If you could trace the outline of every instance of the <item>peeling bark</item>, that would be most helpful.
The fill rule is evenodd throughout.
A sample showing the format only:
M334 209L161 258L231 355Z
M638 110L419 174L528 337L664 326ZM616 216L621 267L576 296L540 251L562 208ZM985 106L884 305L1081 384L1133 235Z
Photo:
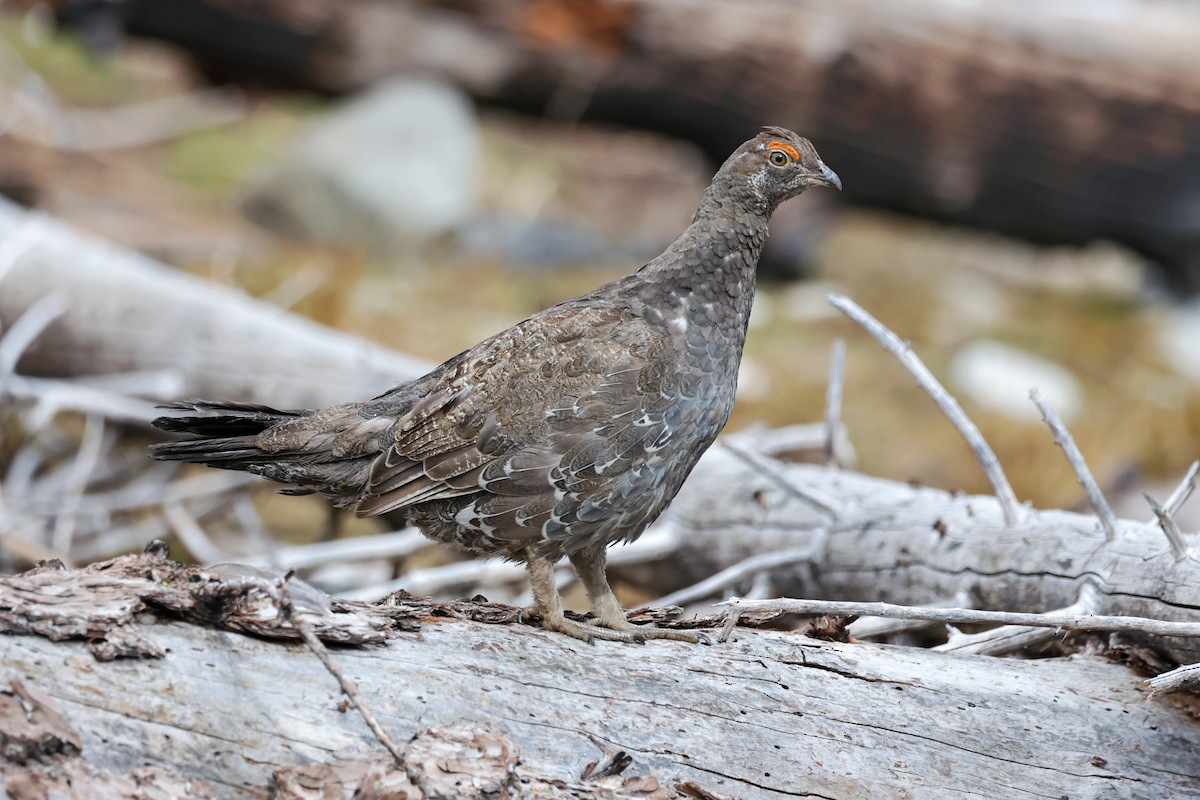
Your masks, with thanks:
M0 634L35 634L53 640L84 639L97 660L108 661L117 658L162 658L166 653L143 635L135 620L150 611L266 638L299 639L299 635L281 611L280 580L242 565L219 565L211 570L167 560L165 543L155 540L139 555L124 556L76 570L67 570L58 562L43 564L24 574L0 577ZM345 645L378 644L393 636L397 630L416 629L409 613L397 607L370 607L333 598L297 581L289 588L296 612L321 641Z

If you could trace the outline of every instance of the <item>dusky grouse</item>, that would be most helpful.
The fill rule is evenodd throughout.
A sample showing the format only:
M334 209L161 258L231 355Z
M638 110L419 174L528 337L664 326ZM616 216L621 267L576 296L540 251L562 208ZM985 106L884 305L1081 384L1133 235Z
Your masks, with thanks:
M842 186L809 141L788 130L771 127L738 148L720 168L703 196L691 224L665 252L635 272L535 315L461 353L424 376L368 401L314 410L283 410L241 403L186 401L166 406L192 415L159 417L156 427L194 434L194 438L154 445L153 456L255 473L290 485L289 494L319 493L365 517L400 510L428 536L477 554L523 561L528 565L534 601L544 627L586 640L701 639L696 633L633 625L626 618L606 579L606 547L636 538L662 512L729 418L754 293L756 267L776 206L813 185ZM570 559L591 600L597 625L566 619L554 580L554 563L564 554Z

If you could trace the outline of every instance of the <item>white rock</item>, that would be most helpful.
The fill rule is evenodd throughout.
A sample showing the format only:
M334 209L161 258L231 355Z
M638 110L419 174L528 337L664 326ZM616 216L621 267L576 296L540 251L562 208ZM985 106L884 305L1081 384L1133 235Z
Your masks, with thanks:
M1040 420L1040 414L1029 398L1030 389L1036 387L1064 421L1070 420L1082 408L1083 394L1078 380L1064 367L1029 353L995 341L979 340L959 348L949 368L950 380L959 395L989 409L1020 419Z
M246 201L247 212L261 224L283 234L351 245L386 254L398 244L413 244L443 234L464 222L475 208L480 145L472 107L465 95L449 85L428 81L397 79L377 86L343 104L296 136L272 171L257 184Z
M1194 381L1200 384L1200 303L1192 305L1165 315L1159 334L1161 347L1165 355L1176 371Z

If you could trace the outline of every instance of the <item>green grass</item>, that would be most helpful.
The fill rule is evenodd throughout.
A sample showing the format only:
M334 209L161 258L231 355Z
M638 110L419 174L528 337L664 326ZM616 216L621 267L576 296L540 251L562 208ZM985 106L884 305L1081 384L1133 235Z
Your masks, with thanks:
M299 100L291 102L286 101L261 102L245 120L229 125L188 134L167 146L162 158L162 170L166 176L216 202L226 202L235 199L255 176L276 158L312 108L311 103Z
M75 105L101 107L135 99L139 93L139 86L111 61L99 58L86 51L74 36L61 33L26 35L24 26L20 20L8 16L0 18L0 61L9 72L19 70L35 76L47 85L61 101Z

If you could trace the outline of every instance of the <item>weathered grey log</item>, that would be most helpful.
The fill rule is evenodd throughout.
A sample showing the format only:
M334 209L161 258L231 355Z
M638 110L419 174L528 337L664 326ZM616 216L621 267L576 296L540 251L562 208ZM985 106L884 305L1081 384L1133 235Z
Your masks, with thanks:
M322 800L329 797L394 798L401 800L478 800L499 797L548 798L571 796L583 800L610 800L614 798L661 800L679 796L650 776L621 776L630 759L623 751L593 762L575 782L551 777L524 761L520 749L486 725L459 725L420 730L408 742L396 763L391 756L365 753L357 757L336 757L322 762L281 767L271 774L270 795L274 800ZM213 800L235 794L228 789L155 766L140 766L121 772L96 766L82 754L80 738L54 698L11 675L6 682L0 678L0 791L5 800L96 800ZM239 795L264 796L266 787L243 788Z
M1094 516L1062 511L1028 509L1020 522L1006 527L998 502L992 497L963 495L809 465L774 463L770 475L746 464L718 445L705 455L669 511L678 546L670 573L681 586L701 579L757 553L808 547L812 557L771 571L774 587L782 595L823 599L880 600L901 604L944 602L964 592L972 608L1047 612L1075 603L1085 582L1095 585L1099 598L1098 614L1140 616L1167 621L1200 622L1200 536L1192 534L1193 556L1176 560L1162 530L1147 521L1119 520L1119 538L1108 543ZM1178 664L1200 662L1200 639L1168 639L1153 643L1163 655ZM835 510L833 516L781 488L780 480L824 500Z
M1150 698L1143 682L1124 668L1095 658L1025 661L942 655L917 649L818 642L795 634L744 630L733 643L708 647L656 642L646 646L588 645L522 625L490 625L454 619L426 619L417 634L402 634L386 646L333 653L392 736L401 742L420 729L443 724L496 731L522 751L525 761L555 779L575 782L588 763L603 758L597 742L633 756L628 774L650 774L669 787L689 780L720 797L765 798L805 796L846 799L902 796L1040 798L1183 798L1200 796L1200 752L1195 721L1169 697ZM163 659L95 662L80 642L52 642L36 636L0 636L0 684L15 678L54 698L82 742L84 758L95 767L120 773L147 763L181 779L208 781L225 797L262 796L275 769L381 753L357 714L341 712L338 685L308 650L179 622L161 622L136 627L167 653Z
M1194 203L1200 123L1199 14L1190 2L1102 5L1063 0L1041 3L1035 14L1019 4L931 0L779 1L657 0L539 3L522 0L318 0L301 4L181 0L180 4L132 2L126 19L132 32L180 42L220 74L272 75L327 90L350 91L404 70L436 74L459 82L483 100L555 116L604 120L665 131L697 142L718 159L758 124L781 124L806 133L845 179L845 198L1059 244L1113 238L1172 265L1179 280L1200 281L1200 221L1186 210Z
M117 247L0 199L0 330L7 329L35 303L50 294L60 294L68 309L27 348L17 365L18 373L58 377L96 376L137 371L168 370L178 375L178 396L203 396L302 407L322 406L369 397L424 372L427 364L363 340L319 325L230 289L177 271L138 254Z

